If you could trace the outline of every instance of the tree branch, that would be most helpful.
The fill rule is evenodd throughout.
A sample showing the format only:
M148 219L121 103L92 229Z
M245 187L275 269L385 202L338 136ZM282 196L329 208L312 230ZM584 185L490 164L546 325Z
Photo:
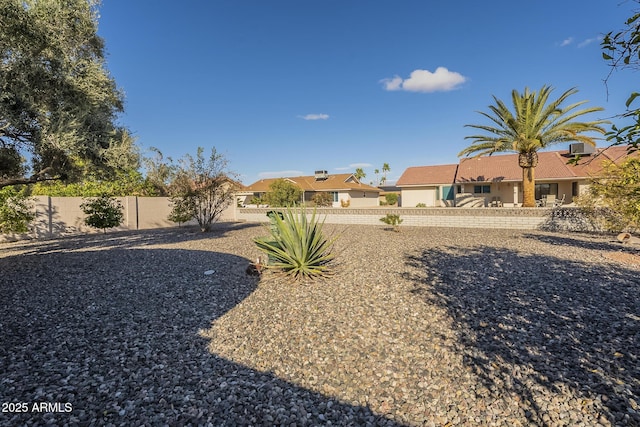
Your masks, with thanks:
M40 182L61 180L65 177L62 175L51 177L44 176L46 175L48 167L42 171L29 177L19 177L3 179L0 179L0 188L15 185L19 185L34 184Z

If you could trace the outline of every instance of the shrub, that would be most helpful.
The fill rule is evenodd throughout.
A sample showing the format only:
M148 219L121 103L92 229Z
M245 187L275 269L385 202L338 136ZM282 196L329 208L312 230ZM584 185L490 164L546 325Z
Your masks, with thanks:
M335 239L327 239L322 232L324 222L319 221L314 210L311 218L307 218L306 209L299 209L295 212L289 208L281 215L270 215L271 223L270 236L253 239L260 250L267 254L270 261L268 268L274 268L283 271L286 275L294 280L314 279L326 276L328 272L328 264L334 257L331 249Z
M269 189L265 196L266 202L272 207L280 207L293 206L299 204L303 195L303 191L300 187L285 179L278 179L270 184Z
M399 226L403 221L398 214L388 214L384 217L379 219L381 220L380 221L392 226L394 230L395 231L399 231Z
M427 207L425 203L419 203L415 206L419 208L426 207Z
M594 219L598 219L607 230L615 232L640 230L640 157L630 157L618 164L609 161L603 163L603 169L600 177L592 179L587 193L575 199L577 205L583 207L588 215Z
M317 193L313 196L312 201L315 205L315 206L322 207L331 207L333 204L333 198L330 193L324 192L321 192Z
M348 200L341 199L340 204L341 202L341 207L346 208L348 208L350 205L350 200L346 199Z
M80 206L83 211L87 216L84 220L85 224L91 227L102 229L105 234L107 229L119 226L124 221L123 208L121 202L116 199L105 194L98 197L87 199Z
M194 218L194 209L191 204L191 200L178 197L171 197L170 200L172 205L172 209L167 219L178 224L180 227L182 223L190 222L189 221Z
M30 200L26 193L26 187L20 190L13 186L8 186L0 189L0 233L24 233L28 231L28 225L35 217L30 204Z
M385 198L388 205L394 205L397 203L398 199L398 194L396 193L389 193L385 195Z
M183 212L192 211L192 216L198 223L201 231L206 232L210 231L212 226L220 217L226 208L233 202L236 184L230 177L235 175L227 169L227 159L212 147L210 156L206 159L203 147L198 147L195 158L189 155L184 156L181 165L176 170L174 177L170 186L170 191L174 205L177 201L184 208Z

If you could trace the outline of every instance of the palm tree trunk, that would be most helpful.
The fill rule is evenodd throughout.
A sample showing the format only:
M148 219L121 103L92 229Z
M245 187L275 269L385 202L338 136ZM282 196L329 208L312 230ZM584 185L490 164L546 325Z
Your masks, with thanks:
M531 166L526 167L522 167L523 173L523 207L535 207L535 181L534 174L535 168Z

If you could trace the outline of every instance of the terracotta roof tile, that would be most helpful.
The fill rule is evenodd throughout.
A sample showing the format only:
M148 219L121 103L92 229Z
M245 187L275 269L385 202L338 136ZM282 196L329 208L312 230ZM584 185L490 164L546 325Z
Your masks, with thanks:
M572 158L567 150L538 152L539 160L538 165L535 169L535 180L586 178L601 168L602 160L609 160L609 156L619 159L624 155L618 148L626 149L622 147L611 147L603 151L610 152L608 156L595 155L585 156L579 165L575 166L566 163ZM518 154L508 154L482 157L461 159L456 181L460 183L470 182L522 181L522 170L518 164ZM600 153L604 149L598 149L595 153Z
M284 178L296 185L305 191L338 191L359 190L364 191L379 192L380 189L358 182L352 174L329 174L326 180L316 180L315 176L306 176L290 177ZM257 181L251 185L247 186L246 191L253 192L268 192L271 184L275 181L282 178L271 178Z
M450 164L448 165L420 166L407 168L400 178L398 180L396 184L398 186L427 185L434 184L450 184L454 182L458 165L454 164Z

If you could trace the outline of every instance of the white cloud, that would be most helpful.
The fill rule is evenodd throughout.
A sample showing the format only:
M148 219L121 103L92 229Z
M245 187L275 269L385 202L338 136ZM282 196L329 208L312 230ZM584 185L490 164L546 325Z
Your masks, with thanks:
M598 42L603 39L601 38L603 37L599 36L597 37L586 39L578 44L578 48L582 48L587 46L595 42Z
M392 78L387 78L380 81L384 86L385 90L390 91L402 90L412 92L420 92L427 93L441 91L450 91L456 89L468 79L459 73L451 71L444 67L438 67L433 73L427 70L418 69L411 72L410 77L404 80L397 75Z
M324 114L323 113L319 114L309 114L302 116L297 116L300 118L306 120L326 120L330 117L328 114Z
M372 167L372 164L368 163L352 163L345 167L335 167L334 170L341 171L349 171L347 170L355 171L356 168L363 168Z
M304 175L302 171L294 170L284 170L282 171L273 171L261 172L257 175L263 179L274 178L289 177L300 176Z
M390 79L384 79L381 81L384 85L386 90L389 91L401 90L403 81L402 78L397 75Z
M570 45L573 41L573 37L570 37L564 40L560 43L560 46L563 47Z

